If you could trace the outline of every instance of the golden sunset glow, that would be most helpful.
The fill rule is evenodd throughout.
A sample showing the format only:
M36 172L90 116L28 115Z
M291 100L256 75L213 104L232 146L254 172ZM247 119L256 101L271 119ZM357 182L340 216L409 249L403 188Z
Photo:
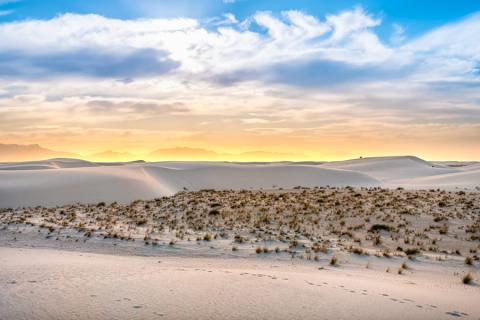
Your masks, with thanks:
M381 17L360 7L356 7L320 16L290 9L277 14L258 10L243 21L230 14L207 22L193 18L114 19L99 15L65 14L46 19L35 19L0 23L0 50L6 53L0 62L0 144L35 145L58 153L16 153L1 151L3 161L28 160L64 154L91 160L104 161L144 159L149 160L226 160L230 161L335 160L374 155L415 155L428 159L474 160L480 158L480 132L477 49L480 15L473 15L422 31L419 35L409 38L401 27L395 26L391 40L381 36L379 30L384 27Z

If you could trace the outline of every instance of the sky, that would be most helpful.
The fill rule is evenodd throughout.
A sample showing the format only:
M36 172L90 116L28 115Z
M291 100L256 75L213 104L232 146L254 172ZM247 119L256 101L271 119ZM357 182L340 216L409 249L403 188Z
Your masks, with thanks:
M414 155L433 160L480 160L480 2L468 0L339 1L315 0L176 0L138 1L116 0L90 1L60 0L0 0L0 144L38 144L47 148L87 155L110 150L138 155L162 148L200 148L231 155L254 151L272 152L281 158L290 155L297 160L334 160L363 156ZM257 154L250 160L261 160Z

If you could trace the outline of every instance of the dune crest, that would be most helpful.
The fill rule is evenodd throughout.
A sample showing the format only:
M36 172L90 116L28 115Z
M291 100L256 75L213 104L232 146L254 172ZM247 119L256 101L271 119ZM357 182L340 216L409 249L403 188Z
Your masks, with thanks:
M41 161L34 161L19 163L0 163L0 207L40 206L53 206L78 202L83 203L95 203L100 201L125 203L138 199L150 199L162 196L168 196L184 190L194 191L204 189L267 189L303 187L338 186L370 187L374 186L416 188L477 188L480 180L480 174L477 163L467 163L461 167L431 163L415 157L388 157L366 158L335 162L302 164L292 162L270 163L186 162L177 161L148 163L142 161L130 162L98 163L75 159L60 158Z

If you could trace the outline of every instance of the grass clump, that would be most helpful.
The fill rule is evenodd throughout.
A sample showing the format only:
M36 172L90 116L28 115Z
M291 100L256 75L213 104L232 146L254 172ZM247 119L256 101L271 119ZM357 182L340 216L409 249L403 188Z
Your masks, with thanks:
M467 257L465 260L465 264L467 265L471 265L469 266L473 265L473 259L472 257Z
M333 256L330 261L330 265L335 266L339 265L338 264L338 258L335 256Z
M409 256L416 255L420 253L420 250L417 248L409 248L404 250L404 253Z
M395 230L395 228L391 226L383 224L373 224L369 230L371 232L386 231L390 232Z
M473 280L473 277L471 273L470 272L468 273L462 278L462 282L465 284L471 284Z

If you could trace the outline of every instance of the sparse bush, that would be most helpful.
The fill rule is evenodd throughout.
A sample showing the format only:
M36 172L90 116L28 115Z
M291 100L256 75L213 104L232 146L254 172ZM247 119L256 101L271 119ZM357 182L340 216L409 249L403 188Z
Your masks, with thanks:
M470 272L468 273L462 278L462 282L465 284L469 284L472 283L473 279L473 277L471 273Z
M333 256L330 261L330 265L334 266L338 265L338 258L335 256Z
M420 253L420 250L417 248L409 248L405 250L404 249L405 254L407 254L409 256L416 255Z
M465 260L465 264L468 265L473 265L473 258L471 257L467 257Z
M390 232L395 230L395 228L391 226L383 224L373 224L369 230L371 232L375 232L382 231L382 230Z

